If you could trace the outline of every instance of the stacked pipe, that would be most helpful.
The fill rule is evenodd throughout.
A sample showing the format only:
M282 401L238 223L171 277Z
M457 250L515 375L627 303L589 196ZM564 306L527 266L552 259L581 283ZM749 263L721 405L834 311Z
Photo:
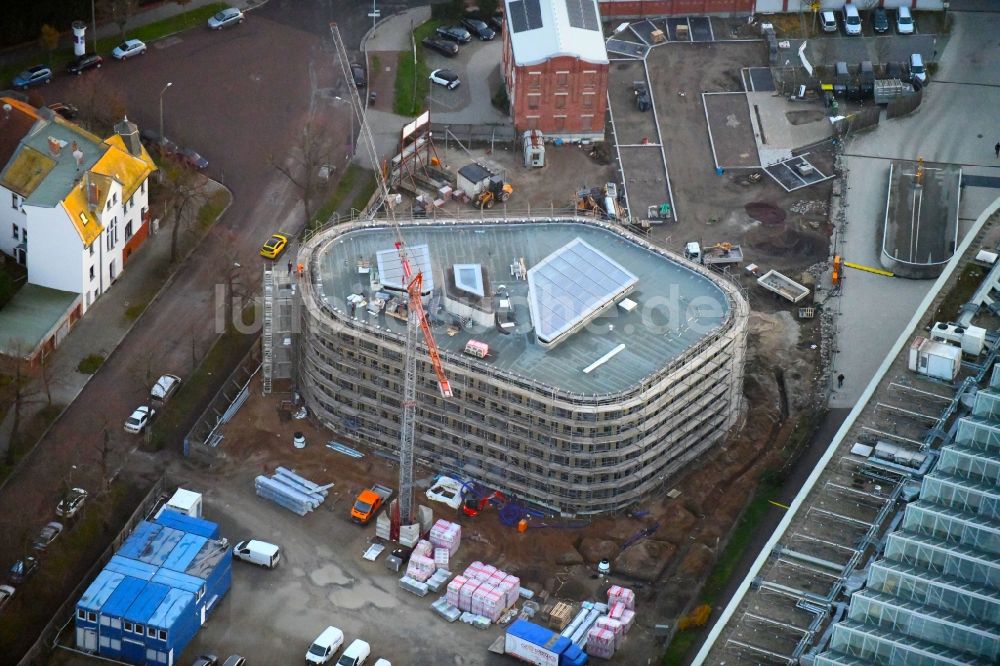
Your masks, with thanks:
M321 505L327 496L327 489L308 480L283 467L278 467L270 478L262 475L255 477L255 489L258 496L271 501L299 515L303 516Z

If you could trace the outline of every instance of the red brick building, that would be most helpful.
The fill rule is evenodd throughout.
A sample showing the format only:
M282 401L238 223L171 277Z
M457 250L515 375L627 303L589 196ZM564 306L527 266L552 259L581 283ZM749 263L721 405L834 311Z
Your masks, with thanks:
M502 72L511 107L511 113L516 131L539 129L548 137L576 140L580 139L603 140L607 105L608 59L596 0L504 0L506 5L502 62Z

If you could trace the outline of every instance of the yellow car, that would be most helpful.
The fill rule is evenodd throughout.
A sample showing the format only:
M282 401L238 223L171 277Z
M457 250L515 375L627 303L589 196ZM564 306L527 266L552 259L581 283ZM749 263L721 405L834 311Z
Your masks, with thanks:
M260 248L260 256L270 259L276 259L284 250L288 243L288 237L282 234L276 233Z

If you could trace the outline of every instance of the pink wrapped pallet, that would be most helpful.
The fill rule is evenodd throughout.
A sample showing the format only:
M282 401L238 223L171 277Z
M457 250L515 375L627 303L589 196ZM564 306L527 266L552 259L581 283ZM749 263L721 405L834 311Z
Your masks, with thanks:
M470 611L475 614L484 615L485 605L486 599L493 591L491 587L484 583L479 586L472 594L471 605Z
M507 589L506 607L510 607L514 605L518 598L520 593L520 581L519 577L513 575L509 575L504 579L504 584Z
M496 590L491 590L484 596L483 603L483 610L481 614L489 618L492 622L496 622L505 609L503 605L503 596Z
M615 649L615 638L613 633L609 630L594 626L588 631L585 651L590 656L598 658L610 659L614 655Z
M481 580L486 581L490 579L497 570L495 566L488 564L484 564L481 570L481 573L483 577Z
M413 553L428 557L433 557L433 545L429 541L425 540L419 540L414 548Z
M450 554L447 548L435 548L433 558L437 568L447 570L449 566Z
M428 557L414 553L410 558L406 572L407 575L416 580L424 582L432 576L436 570L434 560Z
M623 627L623 631L627 634L632 627L633 623L634 623L635 613L632 609L623 611L621 616L620 621Z
M437 548L447 548L452 556L457 552L461 539L461 526L457 524L442 519L437 521L430 531L430 542Z
M608 591L608 602L609 606L618 603L623 603L627 610L634 610L635 606L635 595L633 590L616 585L612 585Z
M464 575L471 580L481 580L480 573L484 565L479 561L474 561L465 569Z
M623 612L626 610L625 605L621 602L616 602L611 604L608 616L614 619L620 620Z
M459 575L452 579L448 584L446 592L446 598L448 603L455 607L459 607L459 601L461 588L466 584L467 580L465 576Z
M497 570L492 574L487 582L494 588L498 588L503 582L506 578L507 574L501 570Z
M469 579L463 586L460 591L458 608L463 611L471 611L473 594L481 584L478 580L473 579Z
M619 649L624 639L624 630L622 622L608 617L599 617L595 626L611 631L615 637L615 650Z

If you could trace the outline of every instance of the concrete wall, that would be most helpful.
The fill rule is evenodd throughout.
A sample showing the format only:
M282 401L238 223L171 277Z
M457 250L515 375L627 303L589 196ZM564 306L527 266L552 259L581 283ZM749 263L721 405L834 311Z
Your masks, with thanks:
M12 192L0 185L0 251L9 256L13 256L14 247L20 243L20 234L26 223L26 217L19 209L12 206ZM18 239L13 238L12 225L18 225Z

